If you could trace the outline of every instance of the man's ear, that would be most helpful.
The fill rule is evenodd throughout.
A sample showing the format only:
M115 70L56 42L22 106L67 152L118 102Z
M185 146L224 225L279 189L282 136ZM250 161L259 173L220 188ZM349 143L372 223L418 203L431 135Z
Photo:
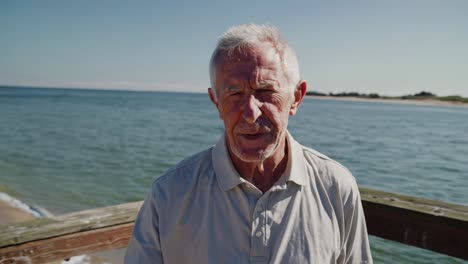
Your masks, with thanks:
M214 90L212 88L208 88L208 91L209 97L212 103L217 107L218 107L218 104L217 97Z
M216 91L212 88L208 88L208 91L209 97L212 103L214 104L218 111L219 115L219 116L222 120L222 115L218 105L218 99L217 101Z
M299 107L299 106L303 99L305 95L307 90L307 86L306 81L302 80L301 80L296 87L294 93L294 100L291 106L289 113L291 116L295 115Z

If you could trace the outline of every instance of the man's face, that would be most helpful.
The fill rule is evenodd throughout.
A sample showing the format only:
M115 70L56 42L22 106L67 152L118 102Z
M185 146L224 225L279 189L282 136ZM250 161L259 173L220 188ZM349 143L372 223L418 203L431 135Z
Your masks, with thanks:
M211 93L211 99L218 109L220 117L224 122L228 149L231 153L244 162L257 162L262 161L276 153L279 146L283 146L289 115L295 114L298 104L295 99L282 68L279 56L270 44L262 43L253 48L235 53L228 57L223 55L218 59L215 84L217 89L217 98Z

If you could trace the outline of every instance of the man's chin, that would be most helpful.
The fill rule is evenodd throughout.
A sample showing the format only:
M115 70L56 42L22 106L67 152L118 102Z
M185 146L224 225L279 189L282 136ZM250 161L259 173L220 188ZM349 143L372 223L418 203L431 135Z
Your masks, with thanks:
M240 150L234 151L234 155L239 159L244 162L254 163L257 162L261 162L270 157L272 153L270 153L270 151L262 149L260 150L254 149L256 150Z

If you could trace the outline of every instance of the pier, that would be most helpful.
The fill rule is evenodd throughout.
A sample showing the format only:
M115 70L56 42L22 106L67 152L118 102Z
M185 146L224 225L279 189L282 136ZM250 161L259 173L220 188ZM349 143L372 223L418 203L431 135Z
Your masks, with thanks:
M82 211L61 215L51 218L44 218L30 221L11 226L0 227L0 264L13 263L45 263L53 261L67 259L73 256L106 250L126 247L130 237L135 219L142 202L133 202L124 204ZM363 188L360 188L361 196L369 235L371 235L463 259L468 261L468 206L453 204L427 199Z

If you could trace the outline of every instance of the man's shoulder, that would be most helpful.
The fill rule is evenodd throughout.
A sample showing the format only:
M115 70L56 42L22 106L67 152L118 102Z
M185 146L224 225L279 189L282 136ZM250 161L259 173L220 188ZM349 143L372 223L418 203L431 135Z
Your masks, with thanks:
M324 186L326 188L339 188L340 191L347 192L352 191L357 188L356 181L354 177L350 171L344 166L340 163L333 159L320 152L308 147L301 146L306 163L312 170L314 172L316 180L320 181Z

